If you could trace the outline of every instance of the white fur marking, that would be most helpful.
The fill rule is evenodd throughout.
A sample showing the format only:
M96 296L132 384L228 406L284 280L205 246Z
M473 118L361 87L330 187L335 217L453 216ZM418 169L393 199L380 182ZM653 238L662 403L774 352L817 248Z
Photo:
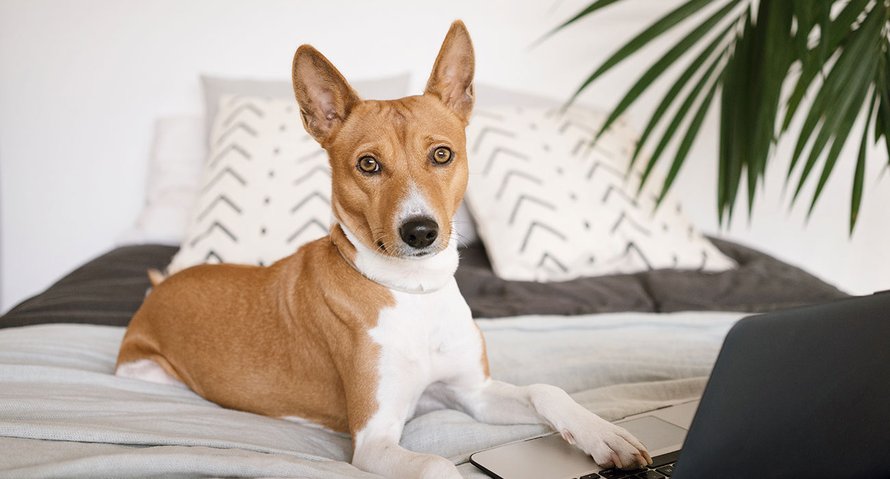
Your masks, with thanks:
M436 254L420 258L402 258L382 255L364 245L345 225L341 223L342 228L348 241L356 248L356 256L354 260L354 267L366 277L396 291L415 293L426 293L438 290L453 280L453 276L458 264L457 242L450 238L445 249Z
M355 453L353 462L357 467L389 477L416 477L461 478L453 464L441 457L407 451L398 445L405 422L413 416L421 402L423 411L446 405L442 398L434 397L440 383L452 380L455 375L481 382L485 380L481 362L483 344L471 316L469 308L461 295L452 276L449 281L437 290L421 295L394 290L395 306L381 310L378 319L377 326L368 332L374 342L380 345L381 356L377 365L378 381L376 396L378 408L364 428L355 435Z
M284 416L279 418L281 419L295 424L307 427L320 430L343 437L350 437L349 433L345 433L332 430L320 424L310 420L296 416Z
M408 219L414 217L428 217L435 218L436 216L432 213L422 192L417 188L416 184L411 183L408 190L408 194L402 202L396 219L396 223L395 227L397 228Z
M122 364L116 369L115 374L117 376L137 379L155 383L187 388L187 386L165 371L160 365L149 359L143 359Z

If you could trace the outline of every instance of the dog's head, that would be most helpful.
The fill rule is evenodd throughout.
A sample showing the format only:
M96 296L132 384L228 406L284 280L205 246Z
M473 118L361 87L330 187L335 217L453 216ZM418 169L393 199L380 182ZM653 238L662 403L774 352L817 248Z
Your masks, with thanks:
M452 25L443 43L423 95L388 101L362 100L335 67L318 51L307 45L300 46L293 59L293 83L304 126L328 153L332 169L332 208L335 218L367 247L384 255L406 258L430 256L446 248L452 237L452 219L462 199L466 187L468 171L465 132L474 101L473 81L474 55L470 37L463 23L457 20Z

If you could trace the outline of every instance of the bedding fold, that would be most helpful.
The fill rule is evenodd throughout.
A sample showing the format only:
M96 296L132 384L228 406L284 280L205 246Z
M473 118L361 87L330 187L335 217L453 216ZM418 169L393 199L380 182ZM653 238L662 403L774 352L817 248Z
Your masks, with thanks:
M111 374L124 328L87 325L61 324L11 328L0 331L0 450L0 475L7 477L198 477L206 476L344 478L375 477L350 466L351 442L350 437L305 425L222 408L183 388L115 377ZM563 387L584 406L611 420L699 397L726 331L743 314L737 313L700 312L671 314L623 313L566 317L532 316L478 321L487 341L493 377L519 384L546 382ZM484 425L457 411L439 410L414 418L406 425L401 444L412 450L440 454L453 460L466 477L483 477L467 462L469 454L481 449L549 432L543 425Z

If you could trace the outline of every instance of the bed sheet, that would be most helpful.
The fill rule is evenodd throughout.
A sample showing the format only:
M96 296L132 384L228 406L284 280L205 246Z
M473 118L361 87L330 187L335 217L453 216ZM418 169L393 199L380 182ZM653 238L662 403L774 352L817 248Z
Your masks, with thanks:
M0 329L0 467L0 477L188 477L201 476L351 478L375 477L350 466L351 442L347 436L282 420L221 408L186 389L112 376L112 370L124 329L120 327L76 324L54 324ZM726 332L744 313L722 312L691 312L660 314L632 312L573 316L525 316L478 321L488 344L492 377L518 384L549 383L565 388L581 405L611 420L699 397ZM453 461L465 477L484 478L468 461L469 454L485 448L546 433L547 427L532 425L486 425L454 410L439 410L414 418L406 426L401 443L410 450L440 454Z

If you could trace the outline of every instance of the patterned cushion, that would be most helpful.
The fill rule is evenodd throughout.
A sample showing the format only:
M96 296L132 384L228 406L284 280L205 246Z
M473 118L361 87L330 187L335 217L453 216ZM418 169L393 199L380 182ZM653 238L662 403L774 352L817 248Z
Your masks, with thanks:
M637 272L665 268L722 271L735 267L735 263L720 252L694 227L677 202L669 198L656 210L655 202L661 182L654 177L637 196L640 174L636 169L627 176L628 162L635 140L634 134L623 125L616 126L594 144L591 139L604 119L599 113L580 108L570 108L564 113L551 109L503 107L477 110L468 130L470 180L466 198L495 271L500 277L511 280L562 281L584 276Z
M220 262L267 265L294 252L303 244L327 234L330 223L330 170L326 154L303 129L296 104L292 99L277 99L243 96L223 96L211 134L209 151L200 192L185 239L168 268L170 274L196 264Z

